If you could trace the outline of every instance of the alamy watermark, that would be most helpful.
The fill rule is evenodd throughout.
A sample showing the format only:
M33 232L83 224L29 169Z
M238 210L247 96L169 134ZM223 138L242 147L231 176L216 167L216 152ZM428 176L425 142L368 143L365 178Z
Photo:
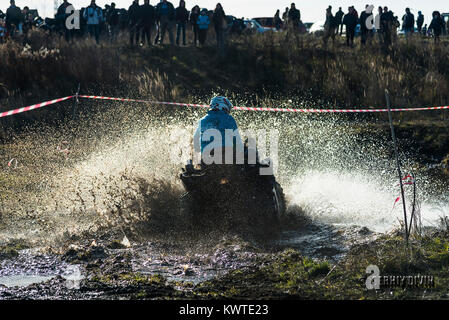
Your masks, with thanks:
M69 16L66 18L65 25L68 30L79 30L80 28L80 10L75 10L75 9L72 4L66 8L66 14Z
M371 265L367 267L366 272L368 276L365 281L365 285L368 290L378 290L382 288L431 288L435 287L435 280L434 276L428 275L381 275L380 272L379 267L375 265Z
M279 158L279 131L275 129L269 131L264 129L242 132L238 130L226 129L224 136L218 129L209 129L202 131L200 137L195 137L193 142L194 148L193 152L190 152L190 142L191 133L186 129L180 129L174 131L171 136L171 142L177 144L171 150L170 159L172 163L179 164L191 159L194 165L205 164L205 165L218 164L224 164L228 165L235 164L240 165L244 164L253 165L263 162L265 156L269 156L270 161L259 167L259 175L273 175L277 173ZM247 144L245 148L241 137L247 137ZM200 153L199 151L203 143L205 145ZM186 160L186 155L190 156Z

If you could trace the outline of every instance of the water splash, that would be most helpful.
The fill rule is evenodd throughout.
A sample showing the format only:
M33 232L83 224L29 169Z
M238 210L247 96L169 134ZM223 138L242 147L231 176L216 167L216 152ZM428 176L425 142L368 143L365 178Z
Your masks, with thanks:
M33 238L39 241L87 232L93 234L101 227L133 224L150 216L168 217L166 223L173 223L172 213L176 211L176 202L183 190L177 178L182 163L190 156L191 132L196 121L204 114L204 110L176 110L135 105L112 103L101 113L66 123L60 130L40 128L21 140L15 153L2 155L4 162L18 155L23 166L9 173L11 177L29 180L30 188L17 189L10 199L13 219L7 220L0 232L0 238L16 237ZM392 208L398 193L394 163L392 159L388 132L363 132L364 122L335 117L322 118L318 116L263 113L234 113L242 130L252 130L277 128L280 132L279 151L279 179L286 190L291 205L298 205L312 218L326 224L342 226L363 226L381 232L393 229L401 218L400 208ZM440 215L448 214L447 200L444 203L444 189L437 188L425 172L420 172L423 219L435 224ZM414 169L413 155L404 154L404 171ZM70 153L67 157L56 150L62 141L69 141Z
M315 220L337 226L351 227L349 226L365 227L377 232L387 232L400 225L403 218L402 206L394 203L399 194L399 187L392 181L386 181L376 176L362 175L356 172L352 173L324 172L312 171L294 181L287 190L287 194L292 203L300 206ZM421 212L424 225L436 225L440 217L449 212L449 207L437 202L428 202L422 203ZM406 200L412 199L410 195Z

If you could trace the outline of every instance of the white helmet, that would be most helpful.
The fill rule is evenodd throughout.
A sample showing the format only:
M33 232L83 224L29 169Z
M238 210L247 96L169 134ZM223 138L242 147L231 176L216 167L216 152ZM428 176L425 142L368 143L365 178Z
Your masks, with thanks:
M218 97L214 97L210 102L210 107L209 111L224 111L228 113L232 110L233 106L231 102L225 97L221 96L216 96Z

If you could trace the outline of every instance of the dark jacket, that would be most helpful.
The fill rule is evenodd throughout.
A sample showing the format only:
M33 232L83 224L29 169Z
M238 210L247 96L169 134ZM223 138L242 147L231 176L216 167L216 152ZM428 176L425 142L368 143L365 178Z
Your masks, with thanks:
M156 12L155 7L149 4L145 4L140 7L141 14L141 18L142 24L143 25L147 27L151 27L155 24L156 16Z
M184 7L183 7L179 6L181 7L176 8L175 16L176 18L176 22L179 23L187 23L189 20L189 14L188 10Z
M118 11L118 9L114 8L115 9L109 8L106 13L106 20L108 24L112 26L116 26L119 25L119 20L120 22Z
M226 17L223 9L215 9L212 18L212 20L215 28L222 28L223 24L223 21L226 21Z
M172 3L168 1L166 2L161 2L157 4L156 9L156 17L159 21L163 16L167 16L169 20L175 20L175 9ZM166 7L164 9L164 6L168 6Z
M420 26L422 26L424 23L424 15L420 14L421 15L418 15L417 21L417 25Z
M135 25L140 23L142 18L141 8L136 2L132 2L134 3L129 7L128 13L129 21L131 25Z
M348 29L355 29L357 25L357 21L358 23L356 16L353 14L349 13L344 16L343 23L346 27Z
M327 13L329 14L326 14L326 20L324 26L325 30L328 31L338 26L338 22L337 24L335 18L331 13Z
M59 7L55 16L55 18L59 24L61 26L65 28L65 24L67 17L68 19L69 14L66 13L67 6L68 7L72 5L69 3L62 3Z
M298 9L290 9L288 13L288 18L290 22L299 22L301 17L300 12Z
M66 12L66 8L72 5L69 3L62 3L59 7L56 14L56 19L62 19L69 15Z
M190 21L192 25L196 25L197 23L198 18L200 14L200 12L194 12L193 9L190 13Z
M404 15L404 20L403 27L406 29L413 29L415 24L415 22L414 15L411 13Z
M444 20L440 17L434 17L428 29L431 30L429 29L433 30L435 36L440 36L443 30L444 26Z
M393 14L392 11L390 11L386 13L382 13L381 18L380 16L381 29L385 32L389 30L391 30L392 27L395 19Z
M338 24L342 24L344 13L342 10L338 10L340 11L336 12L335 16L335 20Z
M6 25L8 28L12 24L18 25L19 23L24 21L24 18L21 11L19 7L15 6L15 7L10 6L7 10L6 13Z

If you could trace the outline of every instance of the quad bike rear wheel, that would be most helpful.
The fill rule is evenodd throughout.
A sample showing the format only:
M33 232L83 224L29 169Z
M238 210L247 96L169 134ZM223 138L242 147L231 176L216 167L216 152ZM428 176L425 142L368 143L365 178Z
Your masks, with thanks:
M286 212L286 204L285 197L282 186L277 182L275 182L273 188L273 198L274 206L275 218L278 224L279 223L280 223Z

